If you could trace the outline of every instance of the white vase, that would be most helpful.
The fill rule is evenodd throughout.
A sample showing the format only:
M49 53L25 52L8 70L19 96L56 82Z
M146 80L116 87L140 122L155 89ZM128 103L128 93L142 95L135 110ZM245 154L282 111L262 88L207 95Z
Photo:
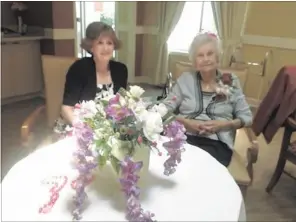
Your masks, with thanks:
M140 188L144 186L148 176L149 171L150 155L150 148L146 145L142 144L136 146L135 152L132 158L134 162L135 161L142 161L143 163L143 165L141 169L138 174L140 177L138 184Z
M120 184L119 180L121 177L121 173L118 174L110 162L107 162L106 165L101 168L98 167L94 172L95 176L94 180L89 188L91 192L95 192L101 199L106 200L110 203L112 208L116 209L116 210L124 212L126 209L126 198L122 190L121 184ZM148 185L146 182L149 169L150 149L144 145L140 146L137 146L133 156L133 161L143 161L143 166L141 170L138 174L140 178L137 184L141 191L145 190ZM125 144L127 143L121 143L122 147Z
M132 160L137 162L142 160L143 164L143 165L141 169L138 173L138 174L140 178L138 182L138 187L143 187L147 178L149 170L150 151L149 147L143 144L139 145L138 143L135 147L135 152L133 153ZM110 162L106 162L108 163L103 167L97 169L95 175L96 176L98 180L109 180L110 189L112 188L118 187L120 190L119 183L119 178L121 178L121 174L117 172ZM130 141L113 140L112 143L112 154L120 161L124 160L125 156L127 155L127 151L130 147L132 145Z

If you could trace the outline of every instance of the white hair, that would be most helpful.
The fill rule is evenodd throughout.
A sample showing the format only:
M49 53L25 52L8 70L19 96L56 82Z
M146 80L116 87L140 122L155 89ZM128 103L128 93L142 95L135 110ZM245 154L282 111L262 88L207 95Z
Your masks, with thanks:
M189 50L189 58L192 63L195 63L196 52L197 52L199 48L205 44L212 42L215 46L218 59L218 62L222 53L221 46L220 48L220 43L218 39L214 34L207 33L203 33L201 34L197 34L190 45Z

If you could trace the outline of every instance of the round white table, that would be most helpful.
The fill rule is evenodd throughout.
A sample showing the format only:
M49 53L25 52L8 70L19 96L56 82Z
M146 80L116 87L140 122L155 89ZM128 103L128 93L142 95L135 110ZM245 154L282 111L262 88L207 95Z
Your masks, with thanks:
M186 150L183 154L182 161L174 174L168 177L163 174L163 163L167 156L159 156L155 153L151 153L150 162L149 185L141 193L142 198L141 203L144 209L155 213L154 219L158 221L246 221L244 202L240 190L226 168L204 151L193 146L186 145ZM74 144L73 139L68 138L43 148L37 150L13 166L2 182L2 221L70 221L72 218L70 209L73 192L70 183L76 173L70 166ZM88 189L88 205L83 214L83 221L124 221L124 209L119 205L123 200L123 193L111 190L107 180L103 180L97 182L102 185L100 191L93 189ZM69 181L61 191L59 199L49 213L43 215L38 212L40 206L49 198L48 189L41 181L52 176L60 176L68 176Z

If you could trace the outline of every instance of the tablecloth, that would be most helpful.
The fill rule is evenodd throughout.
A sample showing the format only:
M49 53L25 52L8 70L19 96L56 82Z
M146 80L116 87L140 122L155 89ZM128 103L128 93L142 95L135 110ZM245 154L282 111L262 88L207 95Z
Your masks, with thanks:
M167 157L165 155L159 156L151 151L148 180L142 189L141 198L143 208L154 213L157 221L246 221L244 202L240 190L226 168L204 151L188 144L184 146L186 150L182 156L182 161L173 175L169 176L163 175L163 163ZM68 221L72 220L71 211L71 202L74 192L69 183L74 179L76 172L71 167L72 152L75 146L72 138L68 138L37 150L13 166L2 182L2 221ZM88 197L87 206L83 213L83 221L124 221L124 195L119 190L115 189L116 185L105 178L101 178L88 188ZM45 178L67 175L69 181L61 192L58 200L50 212L46 214L41 214L37 211L48 196L48 188L42 182Z

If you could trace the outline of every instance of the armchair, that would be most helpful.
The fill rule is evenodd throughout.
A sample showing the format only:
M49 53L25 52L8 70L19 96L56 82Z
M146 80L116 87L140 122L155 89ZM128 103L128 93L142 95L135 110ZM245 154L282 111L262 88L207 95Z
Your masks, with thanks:
M44 137L44 135L38 135L38 131L36 126L41 121L45 120L40 118L42 118L42 114L46 114L47 127L50 132L53 127L55 121L58 117L60 113L60 107L61 107L65 81L67 72L70 66L74 63L77 58L63 57L58 56L42 55L42 66L45 85L45 90L46 104L36 108L30 115L26 118L21 127L21 143L25 146L36 146L32 144L36 137ZM46 137L46 139L42 138L42 145L46 144L51 143L53 139L52 135Z
M229 172L233 177L239 186L242 192L243 196L246 196L247 188L252 184L254 172L253 171L253 166L256 162L258 157L258 145L257 138L250 127L246 127L237 130L236 135L234 148L234 152L229 166L228 167ZM192 66L190 63L182 62L177 62L175 69L172 74L167 75L167 87L166 91L170 91L172 86L177 78L184 72L192 70ZM247 79L247 69L243 69L227 67L218 69L223 72L235 73L238 77L240 81L243 90Z

